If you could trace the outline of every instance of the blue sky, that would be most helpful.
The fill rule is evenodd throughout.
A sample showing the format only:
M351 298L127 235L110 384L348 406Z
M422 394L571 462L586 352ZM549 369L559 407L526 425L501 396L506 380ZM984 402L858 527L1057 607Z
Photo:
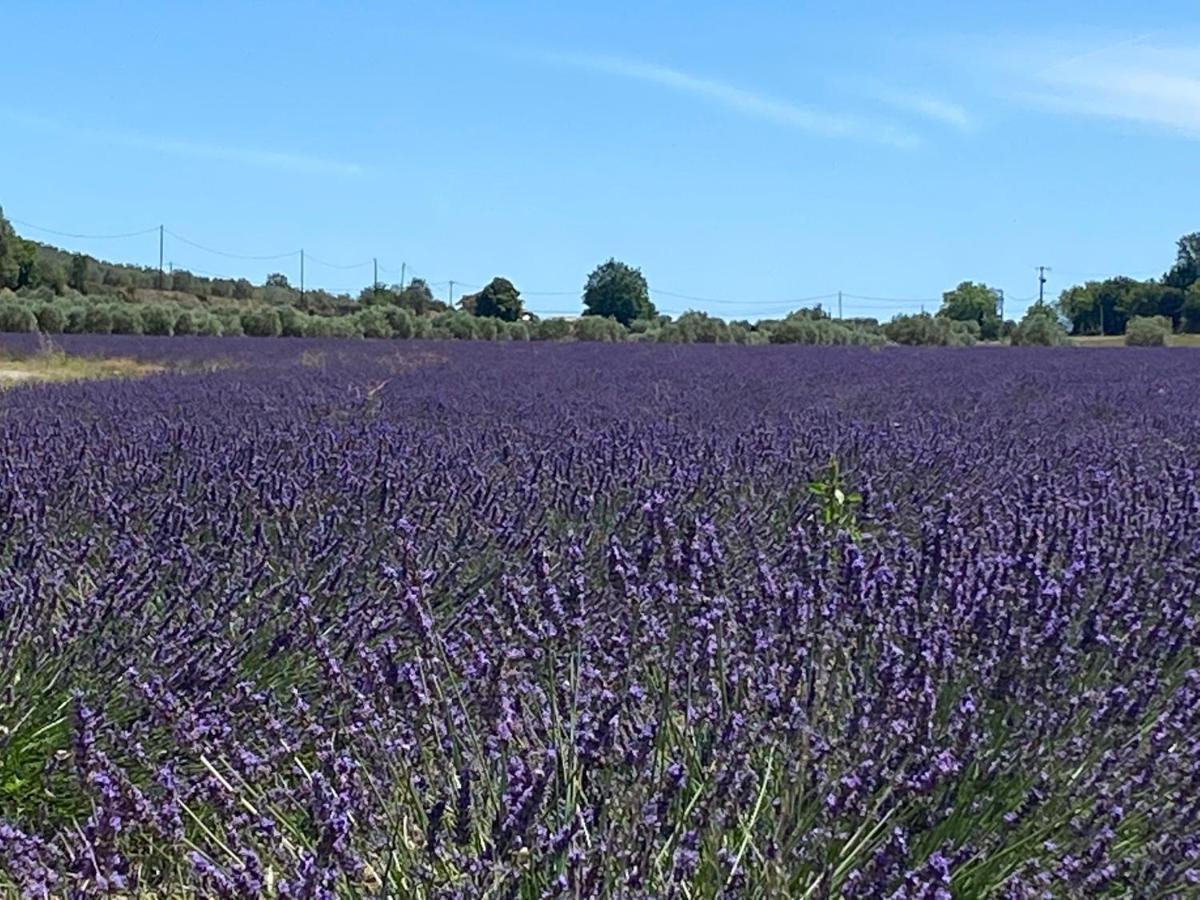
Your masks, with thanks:
M780 315L798 299L844 291L844 313L884 317L928 305L960 280L982 280L1006 290L1011 314L1037 293L1036 265L1051 266L1047 292L1106 274L1159 275L1171 264L1177 237L1200 228L1200 23L1193 0L1157 2L855 3L281 3L45 3L8 4L0 115L0 200L8 217L67 232L110 235L158 225L207 247L253 257L306 249L309 285L356 290L371 281L371 266L337 269L378 258L382 280L398 280L401 261L446 296L449 278L474 287L499 274L514 280L536 312L574 312L587 271L611 255L641 267L663 312L702 308L729 318ZM167 259L198 272L260 279L278 267L296 281L298 260L245 260L209 253L168 236ZM20 232L114 260L157 263L157 236L104 240L58 238L18 225Z

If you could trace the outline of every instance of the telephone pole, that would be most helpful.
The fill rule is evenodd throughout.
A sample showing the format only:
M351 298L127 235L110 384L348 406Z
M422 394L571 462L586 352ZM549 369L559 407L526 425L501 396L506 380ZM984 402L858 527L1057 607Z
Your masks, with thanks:
M454 303L454 281L450 279L449 284L449 305L452 307Z
M373 257L373 293L378 293L379 284L377 259Z
M406 263L402 262L401 272L400 287L400 291L403 292L405 287Z
M842 292L840 289L837 296L838 300L838 320L842 319Z
M997 314L1000 320L1004 321L1004 302L1005 298L1003 289L997 289L996 292Z
M160 224L159 231L159 255L158 278L158 289L162 291L164 282L163 262L164 254L164 226Z
M305 292L305 263L304 250L302 247L299 254L300 270L300 306L303 308Z
M1044 288L1047 281L1045 273L1052 270L1046 266L1038 266L1039 280L1039 305L1044 304Z

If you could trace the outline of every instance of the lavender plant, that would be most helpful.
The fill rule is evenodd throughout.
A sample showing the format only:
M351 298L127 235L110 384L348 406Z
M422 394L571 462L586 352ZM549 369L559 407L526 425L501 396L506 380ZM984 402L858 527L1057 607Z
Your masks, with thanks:
M1200 893L1199 492L1195 467L1200 391L1191 357L1011 352L828 349L409 343L62 336L66 353L105 352L177 365L147 379L17 387L0 398L0 895L77 896L545 898L610 897L1186 897Z

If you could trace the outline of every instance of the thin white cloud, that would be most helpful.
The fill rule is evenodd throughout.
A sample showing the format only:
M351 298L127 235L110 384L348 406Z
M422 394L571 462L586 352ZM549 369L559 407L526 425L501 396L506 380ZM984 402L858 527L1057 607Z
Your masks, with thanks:
M605 73L658 85L695 96L745 115L824 137L863 140L901 147L913 147L921 142L912 132L887 122L805 106L664 66L614 57L568 54L551 54L542 56L548 62Z
M1024 52L1009 54L1008 63L1018 76L1013 92L1017 98L1040 107L1063 113L1137 123L1200 140L1200 42L1168 44L1151 42L1148 34L1125 41L1088 48L1060 46L1048 54L1046 46L1027 47ZM1031 70L1019 63L1020 57L1045 59L1047 65Z
M963 131L971 131L974 127L974 121L964 108L958 104L926 93L905 91L881 87L872 91L872 95L881 102L901 111L908 112Z
M364 170L360 165L294 153L196 141L129 131L115 131L69 126L53 120L11 111L0 111L0 115L27 128L33 128L69 139L100 145L142 150L174 156L220 160L248 166L315 175L352 176L362 174Z

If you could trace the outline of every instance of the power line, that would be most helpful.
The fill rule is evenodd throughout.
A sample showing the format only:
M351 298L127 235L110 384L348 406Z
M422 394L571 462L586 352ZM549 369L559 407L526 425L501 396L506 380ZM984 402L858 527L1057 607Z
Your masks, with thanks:
M299 250L291 251L286 253L271 255L243 255L219 250L202 245L178 234L168 229L164 229L166 233L185 244L215 255L235 259L253 261L260 261L284 259L298 256Z
M905 298L901 296L866 296L862 294L844 294L846 300L864 300L878 304L940 304L943 298L928 296L909 296Z
M120 239L146 235L158 231L158 225L143 230L114 234L88 234L59 231L14 218L9 220L13 223L52 235L77 239L101 240Z
M650 288L650 294L695 302L713 304L762 307L767 306L797 305L829 299L837 298L837 292L833 292L809 297L768 301L744 301L693 296L655 288Z
M307 253L305 258L309 262L313 262L331 269L345 270L361 268L371 264L371 260L366 260L358 263L341 265L325 261L312 255L311 253ZM387 271L384 267L380 266L380 270Z

